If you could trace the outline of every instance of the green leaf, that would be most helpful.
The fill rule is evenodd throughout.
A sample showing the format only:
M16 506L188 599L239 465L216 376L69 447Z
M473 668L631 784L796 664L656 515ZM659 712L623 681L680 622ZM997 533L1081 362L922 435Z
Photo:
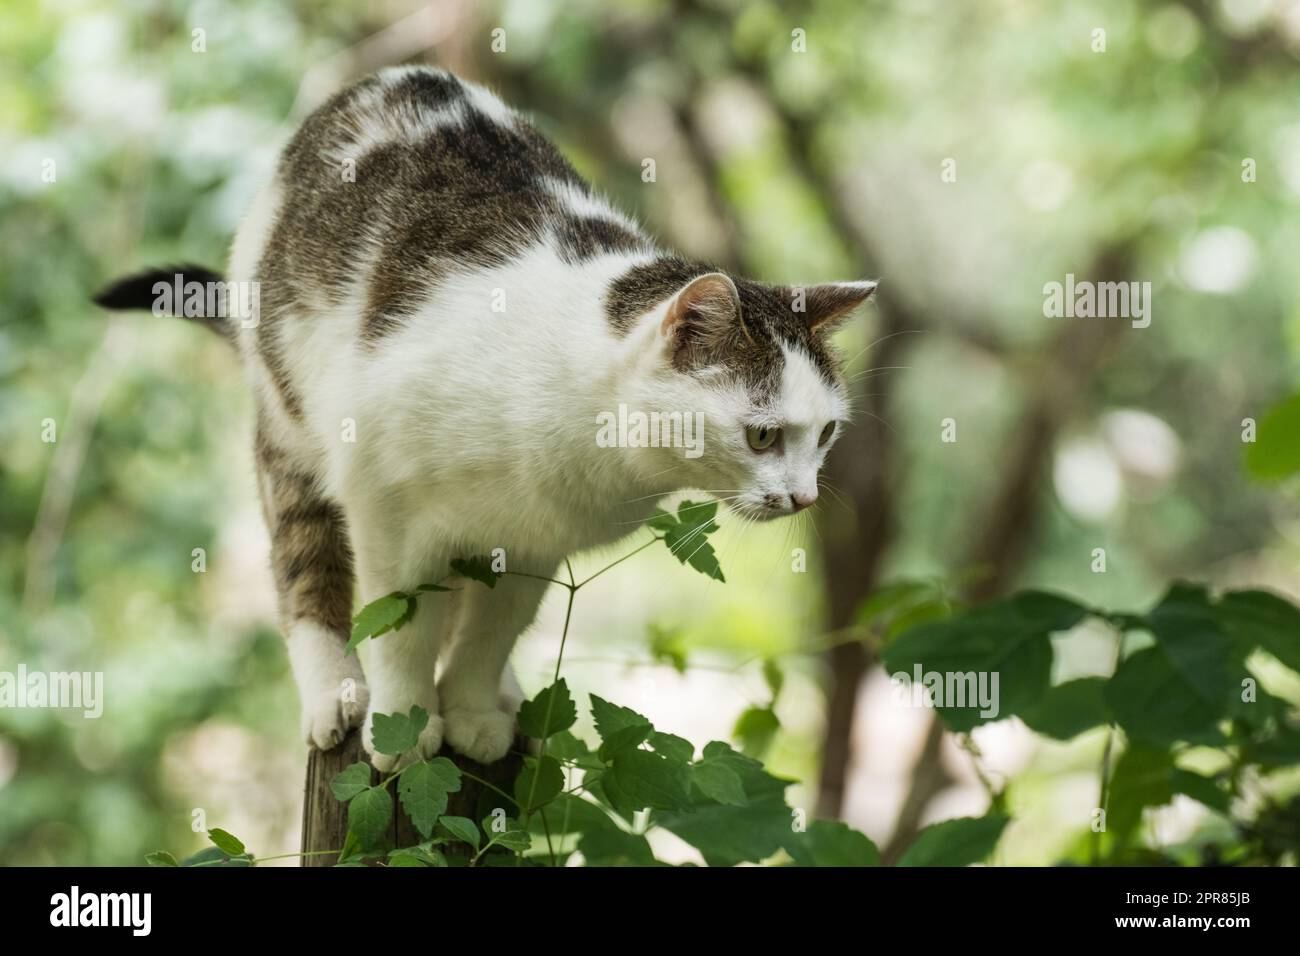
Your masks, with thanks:
M717 502L694 503L685 500L678 508L676 517L657 509L648 523L651 528L663 534L664 543L678 560L721 582L726 582L714 551L706 536L719 529L714 520L717 510Z
M190 867L201 866L205 868L240 868L252 866L252 858L247 854L230 857L217 846L211 846L201 850L180 862L180 867Z
M881 635L887 643L911 628L924 623L949 619L960 606L954 599L948 596L940 582L926 580L922 581L903 580L883 586L863 601L855 611L855 622L861 626L870 627Z
M1251 763L1256 763L1267 769L1273 769L1300 764L1300 730L1283 725L1275 733L1248 745L1245 751L1245 761Z
M462 785L461 772L448 758L439 757L430 761L415 763L403 770L398 778L398 795L403 808L422 836L427 839L431 837L435 823L446 809L449 793L459 791Z
M649 528L658 532L665 534L677 526L678 520L674 515L659 508L656 508L646 523Z
M931 581L917 580L900 580L879 587L859 604L854 615L855 622L861 625L869 625L881 619L885 619L899 612L932 600L938 592L937 586Z
M1234 694L1229 702L1228 711L1231 717L1240 727L1249 728L1260 731L1285 722L1287 714L1293 709L1289 702L1270 693L1258 685L1257 681L1252 677L1251 695L1247 696L1245 684L1240 692Z
M1106 809L1106 831L1122 843L1128 842L1140 823L1142 812L1146 807L1167 804L1174 795L1172 776L1174 771L1173 756L1167 749L1146 746L1140 743L1131 743L1117 761L1110 783L1108 803Z
M553 800L564 788L564 775L560 764L552 757L547 755L537 759L529 758L516 779L514 790L516 800L521 809L531 812Z
M225 830L218 828L214 828L208 831L208 836L212 843L224 853L232 857L238 856L246 852L245 845L237 838Z
M1088 677L1078 679L1050 688L1039 701L1023 710L1020 715L1025 724L1038 733L1057 740L1068 740L1089 729L1109 723L1109 715L1105 702L1106 678Z
M724 761L748 781L748 785L758 786L762 789L782 789L771 785L778 782L778 778L773 777L765 771L761 762L736 751L724 741L711 741L702 749L702 758L706 760L717 760Z
M387 866L401 868L413 867L429 867L438 865L431 856L417 852L414 848L405 848L396 850L389 854Z
M457 575L477 581L493 589L504 572L497 572L492 569L492 557L483 555L476 555L471 557L454 559L450 562L451 571Z
M784 684L784 674L778 662L772 658L768 658L763 661L762 670L764 679L771 694L772 704L776 703Z
M645 836L626 832L616 827L611 827L584 832L578 843L578 849L583 855L586 865L596 867L621 866L648 866L656 863L649 843Z
M477 852L480 845L480 831L474 822L467 818L459 816L442 816L439 823L451 836L460 841L468 844Z
M427 842L414 846L394 849L387 854L387 865L393 867L447 867L448 863L445 856L433 846L433 842Z
M576 706L567 686L565 679L561 678L555 684L540 691L533 700L522 702L518 714L518 723L520 731L530 737L541 740L568 729L576 722L577 714Z
M884 642L886 646L902 634L923 624L947 620L964 609L963 605L951 598L943 597L901 610L891 618L884 632Z
M707 758L692 767L691 778L693 784L704 794L719 803L742 807L748 802L740 776L725 759L715 758Z
M579 765L593 760L589 746L582 740L567 730L553 735L548 741L547 752L562 762L572 762Z
M628 708L608 702L596 695L590 695L591 709L597 732L605 740L612 734L628 727L642 725L650 726L650 722L646 717Z
M733 735L740 743L743 751L747 756L760 757L765 753L781 726L779 719L771 707L750 706L740 715L733 729Z
M685 812L656 818L660 825L699 850L708 866L729 867L744 862L758 863L768 859L790 841L792 834L792 810L779 797L754 801L742 807L714 803Z
M339 853L336 865L362 860L364 856L360 843L355 833L350 830L346 833L343 845Z
M923 681L930 673L963 694L960 699L942 701L937 709L948 728L965 732L982 723L1015 715L1035 704L1049 688L1052 659L1051 634L1075 627L1088 611L1072 600L1044 592L1025 591L1005 600L978 606L948 620L926 623L908 630L885 649L884 662L888 672L897 680L911 684L919 671ZM993 699L988 708L979 699L982 689ZM992 681L995 674L998 682L995 695Z
M1171 786L1174 793L1184 795L1225 816L1229 814L1231 795L1218 785L1214 779L1180 768L1174 768L1171 774Z
M1010 818L1003 815L992 814L977 818L958 818L945 821L924 828L898 862L898 866L915 867L961 867L985 861L994 849Z
M364 762L357 762L352 764L339 773L331 781L330 786L335 798L341 802L346 802L364 790L369 789L371 785L372 775L372 768Z
M392 819L392 803L390 795L386 789L375 787L356 795L348 804L348 823L349 831L355 834L362 848L368 850L376 848L387 833Z
M154 867L175 867L180 866L173 855L165 851L155 851L146 855L145 859L147 864Z
M1255 441L1245 445L1245 460L1247 471L1256 479L1262 481L1277 481L1300 472L1300 443L1295 436L1300 435L1300 394L1295 394L1270 409L1259 423Z
M787 851L799 866L835 867L872 867L880 865L880 856L876 845L865 835L838 821L817 820L812 823L805 832L795 835L786 845Z
M417 602L412 596L396 590L364 606L353 619L353 630L346 649L351 651L366 639L379 636L391 630L399 629L410 620L416 610Z
M423 707L413 706L409 715L397 714L374 714L372 722L372 739L375 751L387 755L399 755L414 748L418 742L420 734L428 723L428 713Z
M649 720L636 712L611 703L593 694L590 696L592 713L598 734L603 742L597 754L601 760L607 761L615 754L623 750L633 749L649 738L655 730Z
M657 823L700 851L709 866L733 866L742 862L761 862L789 843L793 835L794 812L785 804L784 791L789 783L769 775L759 763L734 751L725 743L713 741L703 749L704 759L723 761L741 777L747 803L742 807L719 803L706 796L691 801L690 807L678 812L655 813Z
M650 651L653 661L669 664L680 674L684 674L687 666L687 654L681 630L676 628L668 629L656 624L650 624Z
M531 840L527 831L523 829L519 821L514 819L499 820L491 816L484 818L481 825L484 833L488 835L488 846L498 846L515 851L521 852L531 848ZM485 856L483 862L488 862Z
M679 736L657 731L653 731L647 739L649 744L656 752L670 759L685 763L690 763L694 756L694 747L690 742Z
M1152 646L1130 655L1121 663L1114 676L1107 682L1104 693L1107 708L1131 739L1166 746L1177 741L1214 742L1216 724L1223 712L1216 713L1173 665L1160 647Z
M1234 688L1234 679L1241 670L1242 645L1233 641L1219 624L1204 588L1176 582L1161 601L1146 617L1147 624L1172 665L1207 704L1221 711Z
M531 848L531 839L527 831L520 829L513 829L495 836L491 841L492 845L501 846L516 852L524 852Z
M531 819L530 828L534 834L545 834L548 830L553 835L581 833L603 828L617 828L607 811L596 803L573 794L562 793Z
M634 725L623 728L605 738L597 752L597 757L602 761L608 762L619 752L638 748L640 744L648 740L655 732L649 723L642 725Z
M1300 609L1286 600L1269 592L1257 590L1232 591L1223 596L1216 610L1218 618L1229 632L1247 649L1257 646L1275 657L1292 670L1300 674Z
M688 803L689 771L685 764L645 750L632 749L619 752L612 758L610 769L611 780L605 780L607 793L618 802L620 811L629 812L646 808L674 810L684 807ZM613 794L610 790L611 781L615 789Z

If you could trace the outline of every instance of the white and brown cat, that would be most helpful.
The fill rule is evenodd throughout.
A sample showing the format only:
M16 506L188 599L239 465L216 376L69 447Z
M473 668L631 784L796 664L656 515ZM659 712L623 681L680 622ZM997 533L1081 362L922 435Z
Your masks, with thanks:
M549 577L567 554L612 543L649 515L659 496L694 488L725 496L733 510L757 520L792 514L816 500L818 471L848 412L845 390L827 334L835 322L873 293L875 282L852 282L795 288L762 284L662 251L628 218L605 203L528 121L484 89L435 68L387 69L344 90L304 121L235 238L226 282L258 284L256 323L211 313L198 316L237 347L257 402L256 459L285 636L301 699L303 734L316 747L331 749L360 721L370 751L370 715L423 706L431 715L418 749L429 757L445 742L474 760L494 762L510 748L518 696L507 668L512 646L535 617L546 583L519 575L423 600L409 624L370 643L366 680L354 654L345 653L357 577L364 601L440 578L453 558L505 549L510 569ZM622 406L647 413L703 414L703 454L672 447L607 448L596 442L598 420ZM155 307L157 283L222 281L207 270L185 267L136 275L107 288L96 300L110 309ZM394 758L371 752L376 767L390 769ZM347 680L360 689L352 701L339 690Z

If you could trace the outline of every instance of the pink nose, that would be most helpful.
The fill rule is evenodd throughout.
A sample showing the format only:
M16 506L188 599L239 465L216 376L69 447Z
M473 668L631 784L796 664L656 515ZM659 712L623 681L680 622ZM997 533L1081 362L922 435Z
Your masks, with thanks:
M811 505L817 500L817 492L815 491L810 494L795 492L791 492L790 497L793 511L798 511Z

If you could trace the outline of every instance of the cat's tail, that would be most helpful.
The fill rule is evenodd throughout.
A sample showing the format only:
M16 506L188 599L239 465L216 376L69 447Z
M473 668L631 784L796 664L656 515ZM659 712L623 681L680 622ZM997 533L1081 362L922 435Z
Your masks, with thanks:
M219 273L194 264L184 264L148 270L117 279L99 291L92 299L98 306L114 310L147 310L158 316L168 315L187 319L209 328L234 345L241 320L246 324L250 316L256 321L256 295L248 296L237 283L227 283Z

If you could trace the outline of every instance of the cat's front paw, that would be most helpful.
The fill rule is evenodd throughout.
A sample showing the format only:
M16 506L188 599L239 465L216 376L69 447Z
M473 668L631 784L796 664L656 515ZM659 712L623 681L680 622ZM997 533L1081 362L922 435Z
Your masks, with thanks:
M373 707L366 716L362 729L362 740L364 749L368 756L372 765L381 773L388 773L416 762L430 759L436 755L441 748L444 736L444 720L435 713L429 713L428 722L420 734L415 749L399 755L393 755L377 752L374 747L373 736L373 719L376 711ZM403 708L378 709L378 713L401 712Z
M458 752L480 763L487 764L497 761L506 755L515 739L515 722L513 717L497 709L477 710L458 708L444 712L447 742Z
M367 711L369 696L368 689L359 673L338 686L330 684L316 688L303 696L301 704L300 725L302 737L308 745L323 751L331 750L339 745L349 730L360 725Z

